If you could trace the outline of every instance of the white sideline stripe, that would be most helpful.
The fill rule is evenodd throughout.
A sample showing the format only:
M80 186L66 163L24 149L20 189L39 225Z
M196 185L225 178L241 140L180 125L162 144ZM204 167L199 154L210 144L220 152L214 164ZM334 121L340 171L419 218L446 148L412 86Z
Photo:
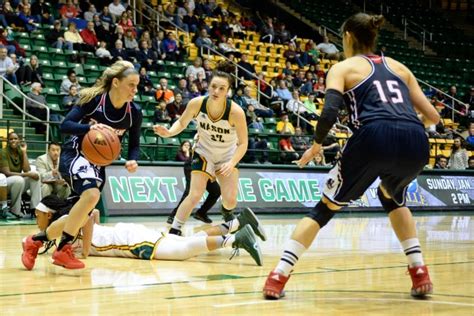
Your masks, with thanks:
M311 300L316 301L321 300L344 301L378 301L382 302L387 301L397 302L420 303L424 303L442 305L467 306L474 307L474 304L469 303L455 302L444 301L424 300L410 299L372 298L363 298L341 297L334 297L332 298L322 297L320 298L304 298L305 301ZM289 300L287 297L286 299L277 301L266 300L245 302L225 304L221 304L213 305L213 307L220 308L225 307L247 305L251 305L271 303L282 302L294 302L294 300Z

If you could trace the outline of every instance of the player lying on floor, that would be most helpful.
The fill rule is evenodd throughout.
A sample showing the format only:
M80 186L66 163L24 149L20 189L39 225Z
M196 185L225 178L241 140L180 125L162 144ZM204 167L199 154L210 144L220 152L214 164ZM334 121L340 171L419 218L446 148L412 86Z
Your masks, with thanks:
M99 214L97 210L92 211L87 221L82 226L81 232L77 237L73 247L85 257L89 255L94 256L124 257L151 260L183 260L221 248L243 248L249 253L258 265L262 266L262 254L256 238L256 233L262 240L266 240L265 232L254 213L248 208L241 212L237 218L228 222L205 229L192 236L186 237L166 234L146 227L140 224L126 223L119 223L114 226L104 226L99 224ZM43 198L36 208L37 224L41 232L24 238L22 243L23 247L22 262L26 269L31 270L34 266L38 251L46 242L60 238L63 226L67 217L67 212L73 206L53 195Z

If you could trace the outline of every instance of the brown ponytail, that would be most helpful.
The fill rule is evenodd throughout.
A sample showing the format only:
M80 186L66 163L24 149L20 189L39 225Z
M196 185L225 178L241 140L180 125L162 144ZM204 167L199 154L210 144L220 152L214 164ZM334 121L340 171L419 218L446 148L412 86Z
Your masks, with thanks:
M343 33L348 32L353 36L354 40L354 52L362 51L367 49L371 50L375 50L376 42L377 35L379 30L384 23L386 19L381 15L371 15L364 13L357 13L347 19L344 23L341 28Z
M231 88L234 82L234 77L231 75L235 74L236 69L233 63L226 61L219 61L212 74L212 76L211 80L215 77L220 77L225 78L227 79L229 84L229 88Z

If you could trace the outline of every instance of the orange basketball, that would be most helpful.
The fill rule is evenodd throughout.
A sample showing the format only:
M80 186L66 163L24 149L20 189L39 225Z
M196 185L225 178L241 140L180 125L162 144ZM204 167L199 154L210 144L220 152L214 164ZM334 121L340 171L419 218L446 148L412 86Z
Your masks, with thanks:
M105 166L110 165L113 161L117 159L121 151L121 145L120 141L118 137L113 131L107 129L95 130L95 129L89 131L84 137L82 143L82 152L86 159L93 164L100 166Z

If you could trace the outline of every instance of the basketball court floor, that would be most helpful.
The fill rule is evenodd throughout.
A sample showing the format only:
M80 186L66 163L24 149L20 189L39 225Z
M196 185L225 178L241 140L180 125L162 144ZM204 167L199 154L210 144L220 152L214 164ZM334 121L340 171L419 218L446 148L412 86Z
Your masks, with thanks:
M21 263L21 238L37 231L34 225L0 222L0 311L0 315L236 315L452 315L474 315L474 213L438 213L432 214L416 214L419 237L435 288L435 293L427 299L414 299L408 294L412 283L406 273L406 261L386 216L382 214L339 215L322 231L318 239L301 259L286 288L286 297L278 301L266 301L262 299L261 290L268 273L278 261L283 246L301 215L290 216L272 215L260 216L270 240L261 244L264 255L264 267L257 267L248 254L241 249L240 255L230 260L231 250L221 250L181 262L95 257L88 257L84 270L67 270L50 264L51 253L39 256L34 270L26 272ZM166 230L165 217L109 218L105 225L112 225L116 222L140 222L152 228ZM203 227L200 222L189 220L186 235ZM216 223L219 217L211 216Z

